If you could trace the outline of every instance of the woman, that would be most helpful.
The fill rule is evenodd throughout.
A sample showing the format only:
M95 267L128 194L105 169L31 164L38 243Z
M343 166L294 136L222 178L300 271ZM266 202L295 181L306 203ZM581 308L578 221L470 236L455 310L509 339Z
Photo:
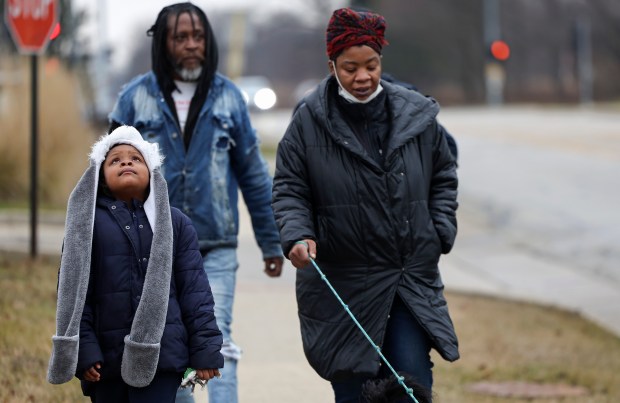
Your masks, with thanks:
M314 258L338 293L395 369L412 374L418 382L430 390L432 386L432 364L429 353L433 347L448 361L459 359L457 338L448 312L438 265L440 254L450 252L456 235L457 183L456 166L436 118L439 108L435 101L410 90L381 81L381 52L384 44L385 19L379 15L345 8L334 11L327 29L327 51L330 74L300 105L278 147L272 203L285 254L298 269L296 289L304 350L308 360L318 374L332 383L336 402L358 402L363 383L370 379L387 377L391 373L311 265L309 257Z

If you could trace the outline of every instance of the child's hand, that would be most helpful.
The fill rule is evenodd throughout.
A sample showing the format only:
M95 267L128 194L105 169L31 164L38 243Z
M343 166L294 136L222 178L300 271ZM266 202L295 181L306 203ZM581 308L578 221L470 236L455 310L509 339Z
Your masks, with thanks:
M218 369L202 369L196 370L192 368L187 368L183 376L181 383L181 388L191 388L191 393L193 393L194 389L197 384L201 385L204 390L206 385L209 380L216 376L221 377Z
M99 381L100 379L100 375L98 371L101 367L101 363L96 363L95 365L84 372L83 376L86 381L95 382Z
M196 375L199 379L207 381L217 376L218 378L222 376L221 375L218 369L200 369L196 370Z

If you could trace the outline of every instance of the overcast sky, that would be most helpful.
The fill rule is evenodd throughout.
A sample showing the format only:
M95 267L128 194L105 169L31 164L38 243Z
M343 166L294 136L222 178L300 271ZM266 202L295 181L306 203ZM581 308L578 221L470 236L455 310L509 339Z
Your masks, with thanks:
M73 6L75 10L86 9L88 19L81 36L89 39L90 44L95 48L106 42L114 48L112 59L113 68L117 68L127 62L129 54L132 50L132 36L142 28L144 33L155 20L158 13L165 6L179 2L171 0L73 0ZM204 1L192 1L207 13L228 10L249 10L252 18L261 19L276 11L290 11L304 16L304 19L310 19L314 16L307 0L202 0ZM335 9L348 4L348 0L331 0Z

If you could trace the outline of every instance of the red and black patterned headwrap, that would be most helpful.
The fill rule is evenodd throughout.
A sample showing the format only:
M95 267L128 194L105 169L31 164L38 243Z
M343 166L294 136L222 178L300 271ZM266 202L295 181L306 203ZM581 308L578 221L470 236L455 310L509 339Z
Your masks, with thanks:
M326 33L327 53L330 60L334 59L346 48L357 45L368 45L380 54L383 47L389 43L384 39L386 24L384 17L378 14L367 12L358 12L348 8L343 8L334 11L327 27Z

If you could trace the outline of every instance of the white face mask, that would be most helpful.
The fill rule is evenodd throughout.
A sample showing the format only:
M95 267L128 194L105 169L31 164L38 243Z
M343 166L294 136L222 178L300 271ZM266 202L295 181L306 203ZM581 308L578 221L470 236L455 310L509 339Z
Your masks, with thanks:
M354 103L365 104L371 101L379 95L383 89L380 82L377 88L367 99L361 100L357 98L346 90L342 85L338 77L337 70L335 65L335 61L331 61L333 68L334 75L339 85L338 92L339 95L349 102Z

